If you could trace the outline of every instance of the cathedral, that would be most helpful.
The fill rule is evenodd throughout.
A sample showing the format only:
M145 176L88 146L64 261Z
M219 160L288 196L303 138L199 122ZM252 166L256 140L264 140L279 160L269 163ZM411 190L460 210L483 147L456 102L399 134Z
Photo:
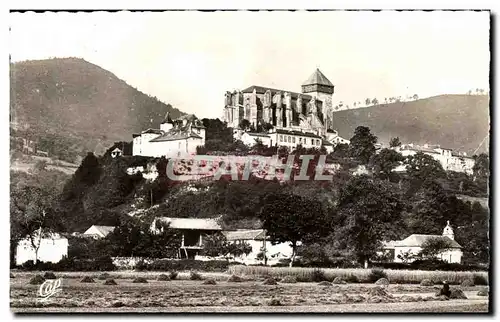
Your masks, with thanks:
M327 116L332 109L332 100L334 92L334 86L320 70L316 69L312 75L302 84L302 93L254 85L247 88L242 91L226 92L225 96L224 119L228 126L241 131L241 122L246 119L252 128L259 132L263 129L273 128L275 131L285 134L289 133L292 137L299 132L313 135L318 138L324 138L333 130L328 129ZM241 137L241 132L235 131L235 136ZM274 144L281 145L278 137Z

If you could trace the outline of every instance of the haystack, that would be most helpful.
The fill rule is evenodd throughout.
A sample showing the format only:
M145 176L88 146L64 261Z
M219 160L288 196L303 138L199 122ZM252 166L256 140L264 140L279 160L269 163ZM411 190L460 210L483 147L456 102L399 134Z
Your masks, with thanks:
M461 284L462 287L471 287L475 286L474 281L471 279L468 279L464 280Z
M381 278L374 283L377 285L388 285L390 284L388 279L386 278Z
M202 284L207 285L215 285L217 284L215 280L212 278L208 278L210 279L206 279Z
M283 283L297 283L297 278L294 276L293 276L288 275L284 277L281 281Z
M105 285L117 285L117 284L114 279L107 279L104 284Z
M335 277L335 278L332 283L335 284L346 284L346 280L345 282L341 277Z
M274 278L270 277L271 278L267 278L263 283L263 285L276 285L278 284L276 280Z
M89 276L86 276L79 282L84 283L93 283L95 282L93 278Z
M136 278L131 282L136 283L148 283L147 279L143 277L138 277Z
M157 278L158 281L169 281L171 280L169 276L165 274L160 274Z
M242 282L244 281L242 277L238 276L233 274L234 275L232 275L228 278L227 282Z
M47 272L44 274L44 278L47 279L55 279L57 278L55 274L52 272Z
M429 279L423 279L420 284L420 286L432 286L434 285L432 281Z
M45 278L41 275L37 274L31 278L29 282L29 284L34 285L39 285L44 283L45 282Z

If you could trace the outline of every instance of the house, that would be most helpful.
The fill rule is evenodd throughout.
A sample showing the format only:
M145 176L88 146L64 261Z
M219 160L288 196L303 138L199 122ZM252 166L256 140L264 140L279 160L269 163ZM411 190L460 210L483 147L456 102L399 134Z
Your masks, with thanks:
M396 151L401 153L403 157L414 156L418 151L430 156L440 163L444 170L447 171L463 172L468 174L472 174L475 161L473 158L469 157L464 153L453 152L452 149L444 148L437 145L433 145L425 144L422 146L411 144L407 144L394 148ZM404 170L405 166L400 166L397 171L401 171Z
M270 138L269 134L265 133L247 132L243 132L240 139L243 143L250 147L256 144L256 141L259 140L266 146L271 146Z
M16 265L21 265L30 260L36 261L56 263L60 261L68 255L68 239L58 234L53 234L40 239L38 254L36 251L28 237L20 240L16 248Z
M160 129L148 129L138 134L133 134L133 140L132 155L136 155L152 157L160 157L164 156L168 158L196 154L196 147L205 145L205 128L200 120L193 115L184 115L175 120L171 119L167 112L165 119L160 125Z
M259 258L259 253L265 253L267 257L267 265L277 264L282 259L289 259L292 254L292 249L289 243L281 243L274 245L270 242L266 235L266 231L262 229L258 229L256 230L244 230L224 231L223 234L225 235L228 242L237 243L241 243L246 242L251 246L252 250L248 255L243 255L235 259L236 261L245 263L246 264L260 264L265 262L263 259Z
M453 230L448 220L446 227L443 230L443 235L437 235L413 234L403 240L386 242L383 249L393 255L394 262L401 262L405 261L401 257L408 255L417 255L422 249L424 242L432 238L436 238L443 239L449 243L450 248L437 255L437 258L450 263L461 263L462 253L461 246L454 239L454 235ZM410 257L409 262L414 261Z
M114 231L115 227L113 226L104 226L92 225L90 228L85 231L82 235L82 237L91 237L95 239L104 238L110 233Z
M216 218L181 218L159 217L152 221L151 230L158 231L156 224L158 220L165 223L168 223L170 229L175 229L179 231L181 235L181 244L179 250L179 258L193 258L200 253L203 248L203 240L204 236L216 233L216 232L223 231Z

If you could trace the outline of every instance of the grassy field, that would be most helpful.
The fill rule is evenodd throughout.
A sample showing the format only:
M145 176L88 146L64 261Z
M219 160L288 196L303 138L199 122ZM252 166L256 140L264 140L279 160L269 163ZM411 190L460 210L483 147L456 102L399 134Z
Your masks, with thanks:
M429 279L436 282L445 280L452 284L460 284L465 280L474 279L474 276L480 276L487 284L488 278L488 272L465 272L443 271L398 270L385 269L384 272L391 283L404 284L418 284L424 279ZM229 267L229 273L234 274L248 276L270 276L280 278L287 276L294 276L299 280L313 280L313 275L318 269L313 268L291 267L275 267L235 265ZM371 269L357 269L353 268L343 269L327 269L320 269L328 280L332 280L336 277L340 277L347 280L355 279L362 283L371 281L369 277Z
M488 312L488 297L477 296L477 291L486 287L460 287L469 299L463 300L437 301L433 296L438 286L398 285L390 285L382 289L374 284L336 284L325 286L314 283L278 283L278 285L264 285L262 278L241 282L228 282L229 274L203 274L204 279L210 277L219 281L214 285L204 285L203 281L189 280L188 273L180 273L180 280L166 281L156 281L159 272L113 272L117 285L104 285L104 280L95 279L95 283L80 283L82 276L96 276L100 273L56 273L56 277L62 277L62 290L45 302L41 302L38 296L39 285L30 285L29 280L36 272L14 272L15 277L11 278L10 305L14 312L251 312L390 312L427 311L431 308L435 312L462 311ZM148 282L143 284L131 282L138 277L145 277Z

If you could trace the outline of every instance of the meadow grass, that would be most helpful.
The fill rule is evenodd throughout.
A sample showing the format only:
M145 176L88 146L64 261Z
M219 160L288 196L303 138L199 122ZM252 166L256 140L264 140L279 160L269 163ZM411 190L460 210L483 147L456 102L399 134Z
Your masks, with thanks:
M488 282L488 272L458 271L433 271L411 270L398 270L386 269L385 272L391 284L418 284L424 279L429 279L435 282L439 282L446 281L450 284L460 284L465 280L474 279L474 275L479 276ZM311 282L314 280L314 276L317 272L318 268L289 267L275 267L253 266L234 265L229 267L228 272L232 274L256 277L262 277L269 276L277 278L283 278L286 276L292 276L296 277L298 281ZM370 279L371 269L349 268L320 268L326 280L332 281L335 277L339 277L347 281L353 280L355 276L360 283L371 283Z

